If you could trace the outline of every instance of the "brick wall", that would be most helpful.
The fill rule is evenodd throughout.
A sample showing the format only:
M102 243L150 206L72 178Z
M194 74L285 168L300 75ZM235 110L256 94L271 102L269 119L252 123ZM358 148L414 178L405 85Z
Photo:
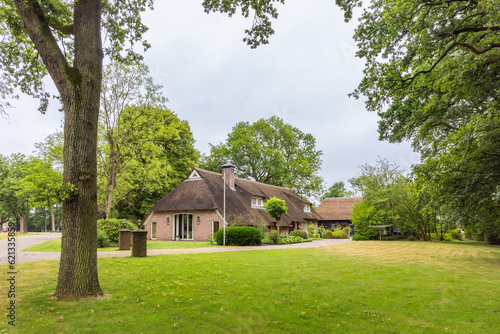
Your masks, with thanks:
M149 232L148 235L151 239L152 235L151 226L153 222L157 222L157 235L156 240L172 240L174 239L172 235L174 222L174 214L193 214L193 241L205 241L212 230L212 221L218 221L221 229L223 226L223 221L215 210L200 210L202 211L180 212L154 212L145 224L145 229Z

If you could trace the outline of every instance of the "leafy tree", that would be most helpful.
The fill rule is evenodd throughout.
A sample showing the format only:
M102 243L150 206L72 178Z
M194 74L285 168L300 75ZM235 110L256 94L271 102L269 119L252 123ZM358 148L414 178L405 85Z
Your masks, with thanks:
M272 218L276 219L276 221L277 231L282 216L287 213L287 209L285 201L281 199L274 197L273 197L266 201L264 205L266 211Z
M241 9L241 13L244 17L248 17L253 10L254 15L252 28L244 30L247 36L242 40L253 48L255 48L262 44L268 44L268 39L274 32L270 19L276 19L278 16L277 10L274 5L276 3L284 4L284 0L255 1L237 0L227 0L223 1L217 0L204 0L203 5L206 13L215 12L227 13L231 18L236 12L239 6Z
M142 64L132 65L127 65L117 62L113 62L104 69L101 98L101 110L99 120L99 135L102 142L99 157L99 164L104 174L107 178L106 182L104 206L104 217L109 215L114 204L113 199L117 178L129 168L128 160L123 156L128 153L125 147L134 133L130 130L134 124L128 124L128 128L121 124L121 115L127 106L138 105L164 107L166 100L160 92L161 86L155 85L149 74L148 66ZM143 109L134 109L139 112Z
M16 191L16 195L29 198L29 202L31 207L42 209L46 207L49 211L51 216L51 230L55 232L55 219L54 210L56 205L60 204L64 196L64 192L62 182L62 173L58 172L52 168L52 164L39 158L31 158L23 168L25 175L18 183L15 187Z
M340 181L335 183L327 189L327 191L321 196L320 201L322 201L327 198L350 197L349 196L354 196L354 192L350 191L348 191L345 187L345 186L344 182Z
M165 108L142 105L138 106L133 105L125 107L120 116L120 122L121 132L126 133L127 140L121 143L120 150L120 172L117 176L117 181L115 189L116 209L119 216L139 218L144 217L153 205L181 182L192 168L198 163L199 153L194 147L194 139L187 121L180 120L173 112Z
M20 224L19 231L21 233L27 233L28 229L28 219L31 208L29 202L30 198L30 194L18 194L16 190L18 189L20 181L26 176L26 170L24 167L27 162L26 156L19 154L14 154L9 159L0 155L0 211L2 214L2 221L15 220Z
M63 232L61 257L56 295L73 297L102 294L97 273L96 231L97 209L96 197L97 175L96 160L98 119L102 72L102 60L104 55L124 61L137 61L141 58L132 47L139 41L146 30L139 15L151 1L146 0L128 1L111 1L89 0L67 1L1 0L0 22L3 38L0 44L0 68L2 72L1 94L10 94L16 89L41 100L40 110L45 112L50 94L44 90L43 78L49 73L58 91L65 115L64 132L64 184L70 183L78 190L62 204ZM101 39L101 30L106 33L108 44L103 49ZM144 48L149 46L143 42Z
M220 166L227 161L231 161L237 168L237 175L240 177L287 188L294 190L299 195L307 197L318 194L322 189L322 180L318 175L321 165L321 158L322 152L316 150L316 139L310 134L305 134L297 128L285 123L281 118L274 116L268 119L261 119L251 124L247 122L240 122L235 126L225 142L215 146L211 145L211 154L203 158L201 167L213 171L220 171Z
M363 80L352 95L358 98L365 94L367 109L378 113L381 118L379 125L380 138L394 142L411 140L415 148L427 159L424 165L417 168L417 175L426 185L432 208L440 217L436 226L442 231L458 222L463 226L474 226L477 231L488 233L490 243L500 242L500 231L498 187L500 181L497 162L500 152L498 143L500 70L500 14L497 1L486 0L472 1L426 1L416 0L408 1L390 0L386 1L369 1L371 6L366 6L355 34L359 49L357 55L366 60ZM353 8L362 4L362 0L336 0L346 12L346 20L351 19Z

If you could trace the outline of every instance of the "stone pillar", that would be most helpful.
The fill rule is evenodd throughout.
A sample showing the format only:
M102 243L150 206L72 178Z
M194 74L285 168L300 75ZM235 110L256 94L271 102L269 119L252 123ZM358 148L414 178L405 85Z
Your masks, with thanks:
M119 231L119 250L130 250L131 246L131 230L127 229L123 229Z
M147 255L147 231L143 230L135 230L131 232L132 234L132 257L146 257Z

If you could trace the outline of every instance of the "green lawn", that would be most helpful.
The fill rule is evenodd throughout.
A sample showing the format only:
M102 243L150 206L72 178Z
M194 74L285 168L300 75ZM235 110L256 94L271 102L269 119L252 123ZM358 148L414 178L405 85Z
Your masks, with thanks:
M56 284L58 265L57 261L35 262L18 264L16 295L17 314L16 329L19 333L312 333L497 333L500 326L500 248L479 243L451 243L397 241L389 242L367 241L313 249L283 249L240 252L152 256L144 258L115 258L99 259L100 283L106 294L103 298L93 298L81 300L59 300L51 297ZM0 324L0 331L14 332L4 318ZM7 299L1 298L0 307L5 312ZM0 272L7 273L7 267L0 265Z
M173 249L194 248L217 247L222 247L215 245L211 245L207 242L183 241L174 241L148 240L148 249ZM61 252L61 238L51 240L31 247L24 250L27 251L56 252ZM106 248L99 248L98 251L105 251L118 250L118 247L110 247Z

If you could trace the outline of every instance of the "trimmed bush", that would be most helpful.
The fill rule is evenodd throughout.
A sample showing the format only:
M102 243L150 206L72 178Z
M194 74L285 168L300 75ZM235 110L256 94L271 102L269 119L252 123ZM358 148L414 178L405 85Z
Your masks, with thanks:
M369 237L362 235L358 233L356 233L352 238L352 240L369 240Z
M123 219L102 219L97 221L97 229L102 231L106 233L111 243L115 243L119 241L119 230L123 229L123 223L127 220ZM131 222L127 222L127 228L131 230L137 229L137 225L132 224Z
M332 238L335 239L348 239L349 237L344 231L340 230L341 231L336 231L332 232Z
M226 241L226 245L239 246L252 246L261 245L262 240L260 231L257 228L248 226L236 226L232 227L227 227L225 230ZM219 229L216 236L217 244L219 245L223 245L224 229Z
M307 239L307 232L302 230L295 230L290 233L290 236L298 236L302 238L303 239Z
M104 248L109 246L110 242L108 236L105 232L101 230L97 230L97 247L100 248Z
M333 239L333 232L331 230L327 230L325 236L326 239Z

